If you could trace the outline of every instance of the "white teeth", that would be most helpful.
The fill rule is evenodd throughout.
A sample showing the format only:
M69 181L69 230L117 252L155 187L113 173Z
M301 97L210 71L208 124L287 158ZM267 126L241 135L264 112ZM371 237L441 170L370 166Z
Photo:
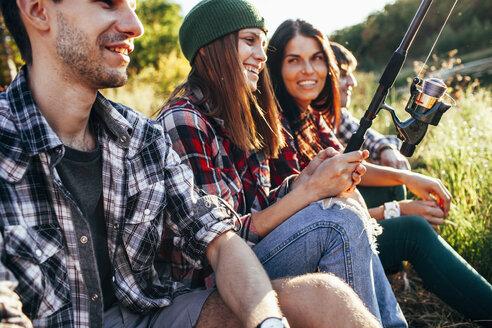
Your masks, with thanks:
M254 67L248 66L247 66L244 68L248 71L252 72L256 74L259 74L259 69Z
M128 51L129 52L127 48L119 47L110 47L109 50L125 55L128 55Z
M304 86L311 86L316 84L318 82L314 81L302 81L298 83L299 85Z

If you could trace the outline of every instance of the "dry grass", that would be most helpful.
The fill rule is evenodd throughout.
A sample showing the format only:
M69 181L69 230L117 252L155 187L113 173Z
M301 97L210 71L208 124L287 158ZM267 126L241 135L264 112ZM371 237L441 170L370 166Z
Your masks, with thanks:
M464 317L443 302L436 296L424 288L422 281L411 267L409 264L404 271L393 275L387 276L392 286L398 301L407 320L410 328L436 327L443 328L471 328L480 327Z

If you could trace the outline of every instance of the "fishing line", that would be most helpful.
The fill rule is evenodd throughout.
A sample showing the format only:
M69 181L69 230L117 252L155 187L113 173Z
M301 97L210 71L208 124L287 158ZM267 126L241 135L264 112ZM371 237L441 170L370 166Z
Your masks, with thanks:
M423 70L428 60L432 54L435 47L440 36L450 17L458 1L459 0L455 0L455 1L447 17L440 30L438 35L435 40L421 68L418 74L417 73L417 77L420 77Z

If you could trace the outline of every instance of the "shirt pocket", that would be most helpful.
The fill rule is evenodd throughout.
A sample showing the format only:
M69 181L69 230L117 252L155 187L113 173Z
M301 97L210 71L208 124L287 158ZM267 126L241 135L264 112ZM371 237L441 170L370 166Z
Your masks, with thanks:
M64 307L70 300L70 288L68 280L65 258L63 251L63 235L61 229L56 225L47 224L29 227L21 226L7 226L4 231L5 251L8 256L7 264L14 273L19 282L16 291L20 296L23 303L23 311L32 319L39 317L48 317Z
M161 240L163 229L162 211L166 203L164 181L157 181L129 199L127 210L127 216L122 235L123 243L133 272L138 273L150 270L159 245Z

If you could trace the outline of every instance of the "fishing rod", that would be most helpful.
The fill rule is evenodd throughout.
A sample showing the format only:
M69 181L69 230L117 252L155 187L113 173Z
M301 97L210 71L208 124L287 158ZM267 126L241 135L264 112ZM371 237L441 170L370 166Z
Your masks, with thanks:
M398 132L398 136L403 142L399 152L408 157L412 156L417 146L423 138L427 130L429 124L434 125L438 124L443 114L452 106L443 102L442 97L446 94L447 87L442 80L432 78L425 80L418 77L414 78L410 87L411 96L405 109L412 117L403 122L399 120L393 108L385 104L389 90L393 85L405 61L409 49L431 5L433 0L423 0L409 26L400 44L391 57L379 81L379 85L368 108L359 123L359 127L348 142L345 153L360 149L364 142L366 133L381 109L387 110L391 113L393 121ZM424 67L438 39L458 0L456 0L433 45L425 62Z

